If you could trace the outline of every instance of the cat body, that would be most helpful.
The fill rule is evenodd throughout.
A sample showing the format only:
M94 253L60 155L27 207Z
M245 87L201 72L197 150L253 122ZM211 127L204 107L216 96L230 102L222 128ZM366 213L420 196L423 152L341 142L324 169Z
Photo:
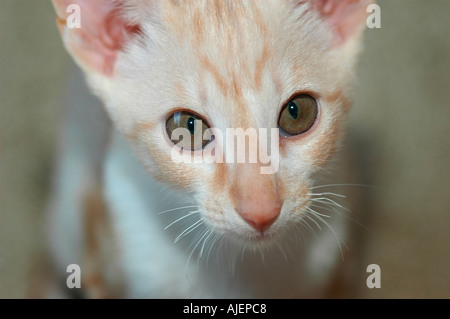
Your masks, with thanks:
M344 216L336 213L330 221L310 208L311 203L325 196L313 189L316 176L337 149L350 103L356 58L359 50L367 1L194 1L76 1L54 0L65 45L83 70L90 87L102 101L106 112L92 106L96 101L71 102L49 217L49 238L58 273L64 273L67 265L75 263L81 266L83 294L89 297L153 297L243 298L276 297L283 298L328 296L343 258L340 243L348 237ZM223 133L228 128L277 128L288 101L297 101L306 97L315 104L316 114L308 128L297 134L279 135L279 167L271 174L260 174L261 163L205 162L175 163L171 156L174 142L166 132L173 114L191 114ZM81 29L67 29L68 3L77 3L81 9ZM219 138L209 142L230 158ZM200 151L193 150L187 156L195 158Z

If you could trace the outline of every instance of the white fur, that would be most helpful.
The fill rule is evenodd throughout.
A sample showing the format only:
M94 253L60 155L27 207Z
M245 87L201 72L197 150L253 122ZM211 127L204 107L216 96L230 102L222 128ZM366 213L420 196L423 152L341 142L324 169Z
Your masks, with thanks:
M131 42L117 59L114 76L108 77L91 71L83 64L91 87L101 99L119 133L114 133L105 159L104 178L105 194L111 213L114 228L120 244L121 258L128 297L281 297L318 296L327 281L334 265L341 257L334 233L325 227L316 238L312 236L307 245L303 245L302 236L293 224L304 216L308 198L296 197L302 186L312 184L311 177L317 170L316 159L310 152L320 136L332 128L333 120L342 116L341 105L327 103L325 97L340 89L346 98L350 95L354 61L358 48L356 37L341 47L333 46L333 37L329 28L304 3L294 10L288 2L267 1L261 11L271 38L263 39L253 23L245 24L230 45L238 48L232 58L221 49L223 44L215 31L206 34L205 46L196 48L188 32L180 39L161 18L164 6L156 5L133 14L133 3L127 7L127 14L133 22L140 21L143 34ZM232 110L239 107L221 92L213 76L201 68L198 52L210 59L225 78L245 65L251 69L262 53L265 39L274 47L262 78L262 89L253 91L248 74L241 74L245 105L255 126L265 128L276 127L281 105L295 92L311 91L317 93L321 119L309 135L290 144L280 162L279 178L289 189L280 216L271 228L272 243L256 247L242 242L256 232L236 213L226 188L222 193L212 195L208 186L217 169L214 163L191 166L179 164L179 174L188 173L196 176L190 185L162 185L151 177L160 173L167 174L149 153L149 145L167 158L172 148L163 133L168 111L181 106L207 116L210 123L224 132L226 128L235 126ZM79 224L74 218L79 207L72 205L72 209L63 209L78 200L76 187L84 187L78 180L85 173L72 171L60 176L60 180L73 180L77 184L63 190L73 196L57 198L59 214L53 218L54 241L71 225ZM198 205L201 211L183 220L192 223L203 217L205 224L174 244L174 240L189 224L178 223L164 231L167 225L195 208L157 214L184 205ZM80 254L77 245L70 241L57 247L61 266L71 260L66 253L76 260ZM152 130L140 133L136 140L127 141L123 136L132 134L137 124L148 121L157 123ZM345 228L338 217L329 221L337 236L344 237ZM267 69L274 69L281 81L282 93L277 93L273 76ZM186 91L182 96L174 94L177 83L182 83ZM199 90L204 87L207 104L203 105ZM291 71L294 61L300 65L300 70ZM227 171L232 173L235 167L227 163ZM63 158L69 166L73 159ZM213 205L218 211L204 209ZM152 13L146 20L141 16ZM79 236L69 236L72 241ZM84 164L79 162L81 172Z

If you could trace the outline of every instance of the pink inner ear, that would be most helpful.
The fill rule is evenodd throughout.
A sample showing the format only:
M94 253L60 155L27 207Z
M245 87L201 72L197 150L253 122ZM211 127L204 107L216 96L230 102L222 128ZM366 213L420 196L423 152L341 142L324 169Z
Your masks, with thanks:
M53 0L58 16L58 23L67 45L72 54L75 55L80 62L89 68L108 76L112 76L118 52L124 48L128 39L134 34L140 31L139 26L135 25L130 25L122 18L118 9L113 5L111 0ZM66 28L66 20L71 13L66 13L67 7L71 4L76 4L80 6L81 12L81 28L77 29L70 29Z
M335 31L339 37L337 42L344 42L357 31L359 30L366 17L366 8L373 1L367 0L310 0L314 9L318 10Z

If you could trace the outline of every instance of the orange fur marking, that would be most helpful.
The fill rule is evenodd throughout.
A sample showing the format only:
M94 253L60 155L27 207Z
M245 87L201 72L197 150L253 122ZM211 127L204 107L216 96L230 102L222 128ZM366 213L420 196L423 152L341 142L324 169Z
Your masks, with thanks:
M84 205L85 245L83 270L84 268L83 284L89 297L94 298L112 298L121 296L123 287L121 280L121 275L120 271L116 270L115 277L113 281L106 279L104 273L109 268L114 267L114 261L117 256L117 251L107 251L106 246L115 245L115 239L111 223L108 217L108 209L101 193L101 187L88 193L85 198Z
M340 103L343 110L347 113L349 110L351 106L351 101L343 95L343 90L338 90L331 93L331 94L325 97L325 101L330 104L339 103Z
M212 189L214 193L217 193L222 192L225 190L227 183L227 172L226 163L216 163L215 165L215 169L214 178L212 182Z
M320 136L316 137L316 141L313 146L308 152L309 156L315 159L314 166L321 166L325 164L333 155L337 149L337 141L339 137L339 124L340 122L336 116L332 121L330 129L323 132Z
M262 83L262 79L263 71L269 59L270 53L268 48L267 45L264 45L263 51L261 55L261 56L256 63L255 68L255 74L254 81L257 91L261 90Z
M142 122L135 124L135 126L133 128L127 135L128 138L133 141L137 140L142 133L145 132L150 132L155 128L156 124L156 122Z
M213 77L218 87L224 96L225 96L229 95L227 94L228 90L227 85L220 74L217 68L210 62L208 58L204 56L200 60L201 64Z

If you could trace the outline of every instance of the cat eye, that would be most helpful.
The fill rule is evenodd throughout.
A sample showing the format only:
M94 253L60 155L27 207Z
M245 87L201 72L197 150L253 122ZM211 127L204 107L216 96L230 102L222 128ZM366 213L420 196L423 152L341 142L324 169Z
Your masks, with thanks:
M307 94L302 94L294 97L286 103L281 112L278 123L281 133L286 136L292 136L304 133L312 127L317 117L318 111L317 101L311 96Z
M204 140L205 131L210 128L205 121L199 116L186 111L179 111L172 114L168 119L166 123L166 129L168 136L174 144L178 145L180 148L193 151L201 149L207 145L213 138L212 136L208 139ZM177 129L183 129L181 130L174 131Z

